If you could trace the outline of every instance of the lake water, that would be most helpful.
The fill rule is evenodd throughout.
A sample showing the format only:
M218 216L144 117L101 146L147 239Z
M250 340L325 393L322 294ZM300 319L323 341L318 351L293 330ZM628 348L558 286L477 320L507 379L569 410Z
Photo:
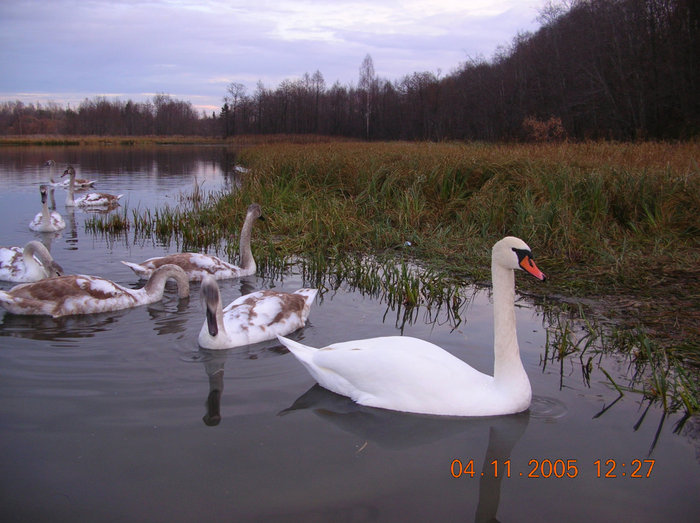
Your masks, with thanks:
M529 413L473 420L403 414L361 407L320 389L295 358L274 342L217 353L198 350L196 338L205 318L195 283L190 300L179 301L170 285L162 302L125 311L56 319L0 314L0 515L3 521L427 521L561 521L696 521L700 513L700 422L692 418L676 433L679 415L665 416L655 405L648 409L641 396L629 393L620 399L600 370L585 381L577 356L544 365L548 319L525 298L518 301L517 316L521 353L535 396ZM57 208L69 226L54 237L31 232L27 225L40 209L38 183L60 175L68 162L75 166L78 177L97 179L96 190L125 194L122 203L132 210L177 204L179 195L192 190L195 175L206 191L234 186L235 153L216 147L165 146L154 148L0 148L0 246L23 245L36 237L45 242L66 272L96 274L125 285L140 286L133 273L120 260L140 261L169 251L155 240L110 239L84 231L88 213L64 208L65 191L56 190ZM455 328L445 316L432 317L420 310L412 323L397 327L395 313L379 300L343 286L316 299L308 325L297 336L314 346L350 339L401 333L430 340L485 372L492 372L492 313L488 290L474 290L474 298L461 310L462 322ZM280 279L254 277L220 282L224 304L260 287L294 290L305 283L293 272ZM631 370L623 359L600 358L601 365L621 384ZM222 390L217 424L216 405L207 402L212 389ZM51 157L59 165L53 171L42 164Z

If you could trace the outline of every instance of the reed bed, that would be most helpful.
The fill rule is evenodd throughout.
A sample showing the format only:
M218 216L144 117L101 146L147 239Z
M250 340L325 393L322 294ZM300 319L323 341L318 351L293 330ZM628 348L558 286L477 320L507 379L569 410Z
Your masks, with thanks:
M532 144L508 145L441 143L378 143L330 142L293 144L277 143L255 145L239 150L239 161L250 168L240 190L199 197L197 204L133 213L134 233L153 234L166 243L174 240L182 250L222 248L233 258L246 205L254 201L261 204L267 221L255 229L253 249L262 271L281 270L294 260L312 277L328 282L344 278L383 293L397 304L446 303L461 299L449 290L462 280L489 282L491 245L504 235L516 235L528 242L549 280L543 286L520 277L519 289L532 293L544 293L570 301L588 300L594 315L615 320L685 367L693 369L690 381L696 383L700 365L700 185L700 144L635 143ZM422 277L409 269L420 266Z

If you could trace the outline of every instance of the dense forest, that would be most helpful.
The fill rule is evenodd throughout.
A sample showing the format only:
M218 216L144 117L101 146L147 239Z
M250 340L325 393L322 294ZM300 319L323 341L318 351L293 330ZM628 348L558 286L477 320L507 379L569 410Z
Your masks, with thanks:
M295 80L286 80L274 89L260 83L250 95L242 84L231 83L224 94L221 111L201 115L191 104L161 93L146 103L98 98L83 101L77 108L15 102L0 103L0 134L125 135L179 135L230 136L240 134L309 133L379 140L494 140L619 139L683 139L697 136L700 129L700 3L695 0L569 0L562 4L548 4L540 13L541 28L534 33L519 34L508 47L501 48L491 60L471 59L443 78L431 72L415 72L393 82L377 77L369 54L361 64L357 86L327 85L320 71Z

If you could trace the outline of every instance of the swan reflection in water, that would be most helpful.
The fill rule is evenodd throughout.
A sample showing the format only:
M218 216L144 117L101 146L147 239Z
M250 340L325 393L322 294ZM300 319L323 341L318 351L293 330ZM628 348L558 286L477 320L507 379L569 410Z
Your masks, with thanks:
M503 474L494 477L492 461L497 460L499 464L509 459L513 448L528 428L530 411L504 416L462 418L414 414L362 406L343 396L338 395L315 384L289 407L278 414L286 415L299 410L310 410L318 416L344 431L359 437L364 441L374 443L385 449L399 450L426 445L458 434L488 431L489 437L479 484L479 499L475 517L476 522L495 521L500 501L500 491Z
M204 359L204 367L209 380L209 392L206 402L206 412L202 419L207 426L218 426L222 419L220 410L221 402L224 386L224 368L227 357L226 351L216 353L213 351L206 351L211 356Z
M95 337L98 333L111 330L122 317L129 313L131 309L121 309L123 310L91 314L66 316L55 318L50 316L28 315L19 315L0 311L0 336L5 336L47 341L52 341Z
M488 431L489 437L483 461L482 474L479 479L479 499L475 515L475 522L495 521L500 501L502 475L493 475L493 460L502 463L510 458L513 449L527 429L530 418L530 411L504 416L464 418L413 414L361 406L346 397L338 395L315 384L289 407L281 411L279 415L287 415L299 410L309 410L344 431L386 449L397 450L423 446L458 434ZM222 420L221 405L224 387L224 371L229 351L213 351L199 350L209 382L209 391L205 404L207 409L202 421L208 426L218 426Z
M207 411L203 418L204 423L208 426L215 426L219 424L222 418L220 410L224 386L224 379L225 365L228 358L254 360L262 358L285 355L288 351L275 339L259 343L225 350L209 350L200 348L194 359L202 362L209 381L209 392L205 403Z
M153 324L153 328L157 335L176 334L185 332L187 328L187 317L185 312L189 307L190 301L189 297L177 299L177 295L173 296L167 295L163 300L148 305L147 308L149 319ZM176 288L173 282L168 282L165 287L171 291Z
M199 348L195 359L202 362L209 381L209 391L206 402L206 412L203 418L204 423L208 426L215 426L219 424L222 418L220 409L224 386L224 378L225 364L228 358L253 360L267 357L287 354L287 350L275 339L249 345L223 350L211 350ZM252 277L243 277L238 280L241 296L246 295L259 290L256 279Z

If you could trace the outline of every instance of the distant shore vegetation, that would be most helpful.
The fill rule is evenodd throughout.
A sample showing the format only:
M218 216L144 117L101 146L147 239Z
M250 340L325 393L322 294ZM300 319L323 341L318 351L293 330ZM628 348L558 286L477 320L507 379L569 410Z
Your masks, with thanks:
M50 102L42 103L5 102L0 104L0 136L177 136L221 138L243 135L318 135L375 141L398 140L441 141L457 140L499 142L527 141L646 140L683 140L697 137L700 129L699 69L697 51L700 47L700 12L694 0L570 0L549 3L540 11L538 31L519 34L489 60L472 56L449 72L415 72L393 81L378 77L370 55L360 63L357 85L328 84L320 71L287 80L270 89L260 82L252 93L243 85L232 81L222 94L222 106L216 110L201 112L190 103L162 93L140 102L99 97L85 100L73 108Z

